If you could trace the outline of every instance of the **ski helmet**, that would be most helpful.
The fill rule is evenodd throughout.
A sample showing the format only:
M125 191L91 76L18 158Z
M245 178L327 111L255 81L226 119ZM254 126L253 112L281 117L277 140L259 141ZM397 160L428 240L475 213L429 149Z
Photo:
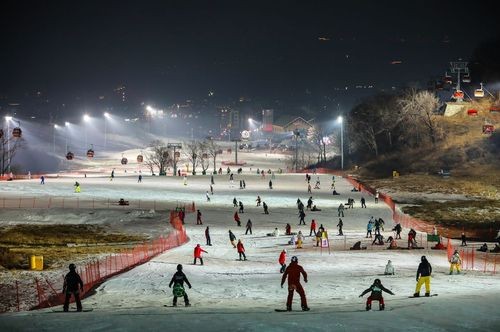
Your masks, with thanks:
M293 256L291 259L291 262L298 262L298 260L297 256Z
M178 264L177 267L177 271L182 271L183 267L182 264Z
M377 285L381 284L381 280L377 278L376 280L375 278L374 284L378 284Z
M71 270L75 270L76 269L76 265L72 263L69 265L69 269Z
M285 249L282 250L284 251L282 252L287 253L287 250Z
M422 256L421 259L422 263L423 262L427 261L426 256Z

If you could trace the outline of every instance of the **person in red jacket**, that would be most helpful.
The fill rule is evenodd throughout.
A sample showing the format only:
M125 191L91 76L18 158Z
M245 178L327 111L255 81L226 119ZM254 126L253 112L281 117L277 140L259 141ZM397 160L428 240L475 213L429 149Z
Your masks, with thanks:
M288 277L288 290L287 307L287 311L291 311L294 292L295 290L300 295L301 299L301 306L303 311L308 311L311 309L307 306L307 302L304 290L300 282L300 274L304 275L303 276L304 282L308 283L307 274L302 267L303 266L298 265L298 258L293 255L290 265L286 268L281 281L281 288Z
M237 244L237 249L239 256L239 260L241 261L242 259L242 255L245 262L247 259L246 260L245 250L243 244L240 239Z
M281 253L280 254L279 259L278 261L281 266L280 273L284 273L284 272L286 268L286 249L283 249Z
M316 233L316 223L314 219L312 219L310 227L310 236L315 235Z
M201 265L203 265L202 252L208 253L208 252L201 248L200 244L196 244L198 245L194 248L194 261L193 265L196 265L197 258L198 260L199 258Z
M241 226L240 218L237 211L236 213L235 211L234 215L234 219L238 226Z

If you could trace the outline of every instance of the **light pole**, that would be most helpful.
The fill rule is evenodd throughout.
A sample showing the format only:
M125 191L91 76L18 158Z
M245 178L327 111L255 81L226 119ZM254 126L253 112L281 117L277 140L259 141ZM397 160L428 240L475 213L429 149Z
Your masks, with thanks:
M5 119L7 123L7 131L6 135L7 139L7 158L8 162L7 171L10 175L11 168L10 165L11 164L10 155L10 137L9 139L10 131L10 122L12 119L12 117L10 116L6 116Z
M87 122L91 121L90 120L90 116L88 114L84 114L83 118L84 122L85 130L85 144L84 151L86 150L88 146L87 141L88 137L87 132Z
M293 132L295 139L295 172L299 171L298 170L298 139L300 135L300 132L297 127Z
M344 152L343 135L343 118L344 117L340 116L337 118L337 122L340 123L341 133L341 168L343 171L344 167Z
M56 147L55 149L56 139L56 130L60 127L56 124L54 124L53 129L53 151L55 154Z
M68 128L70 124L69 122L65 122L65 142L66 154L68 151L68 129L70 128Z
M104 118L105 116L104 123L104 149L106 149L107 143L107 119L111 118L110 117L110 114L108 112L104 112Z

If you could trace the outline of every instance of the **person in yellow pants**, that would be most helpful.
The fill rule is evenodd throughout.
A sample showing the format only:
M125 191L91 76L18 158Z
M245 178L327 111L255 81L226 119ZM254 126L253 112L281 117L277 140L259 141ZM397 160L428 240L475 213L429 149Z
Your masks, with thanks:
M452 276L454 268L457 272L457 274L460 274L460 266L462 262L461 258L458 251L456 249L454 253L450 259L450 270L449 274Z
M419 297L420 295L420 290L423 284L425 284L425 287L426 291L425 296L430 296L430 281L432 270L431 264L428 262L425 256L422 256L421 259L421 263L420 263L417 271L416 278L417 283L414 295L414 297Z

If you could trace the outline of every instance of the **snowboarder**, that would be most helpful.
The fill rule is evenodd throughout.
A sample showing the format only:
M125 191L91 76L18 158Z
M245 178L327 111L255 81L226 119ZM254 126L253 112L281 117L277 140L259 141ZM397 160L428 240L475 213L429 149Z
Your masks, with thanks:
M235 196L233 199L233 207L238 207L238 202Z
M401 239L401 235L402 227L400 223L396 224L394 228L391 230L396 232L395 240L396 239Z
M312 193L311 188L311 186L308 182L308 186L307 193L310 194Z
M342 231L343 226L343 222L341 218L339 218L339 224L338 222L337 226L339 230L338 236L339 234L339 236L343 236L343 229Z
M251 236L252 234L252 222L249 218L246 224L246 230L245 234L246 236L249 231Z
M242 202L240 200L239 202L239 213L244 213L244 206Z
M281 266L280 271L280 273L284 273L284 272L286 268L286 253L288 252L284 248L280 254L279 259L278 261Z
M201 265L204 265L202 256L202 252L207 253L209 253L208 252L201 248L200 244L197 244L195 248L194 249L194 261L193 265L196 265L197 258L198 260L199 258Z
M260 196L257 196L256 203L257 201L257 206L256 204L257 207L261 205L261 200Z
M386 292L392 295L394 295L395 294L391 291L385 288L381 283L380 279L377 278L371 286L362 293L359 297L361 297L367 293L371 291L371 295L367 298L366 305L366 309L367 311L371 310L371 304L373 300L375 300L379 301L379 309L384 311L385 307L384 300L382 295L382 291Z
M456 269L458 275L459 273L460 275L460 266L462 262L460 255L458 251L459 250L455 250L453 255L451 256L450 261L450 270L449 274L451 275L453 274L453 270Z
M213 187L214 186L210 185L210 194L213 195L214 194Z
M463 232L462 231L461 238L461 246L467 246L466 237L465 233Z
M211 185L212 185L216 184L214 182L214 178L212 174L211 177Z
M388 260L388 263L387 263L385 268L384 275L394 275L395 273L394 268L392 264L391 260Z
M228 233L229 235L230 242L233 246L233 248L236 248L236 244L235 243L236 237L232 232L230 229Z
M379 192L380 191L376 190L375 195L375 203L378 203L379 197Z
M269 182L269 189L273 189L273 184L271 179Z
M372 243L372 245L384 245L384 237L380 234L375 234L375 237Z
M316 225L317 227L315 220L316 219L312 219L310 227L310 235L308 236L313 236L311 235L316 234Z
M417 247L416 246L416 238L415 240L416 235L416 231L412 229L410 229L410 231L408 233L408 249Z
M344 217L344 206L341 202L338 208L338 217Z
M361 197L361 201L360 199L361 204L361 208L366 208L366 202L364 197Z
M201 220L202 214L201 212L198 208L197 213L197 223L195 224L200 225L204 224L202 222L202 218Z
M236 213L235 211L234 218L234 219L237 224L237 226L241 226L241 223L240 218L237 211Z
M211 198L210 200L210 196L207 190L206 195L207 202L210 202Z
M264 201L263 204L264 214L269 214L268 207L268 206Z
M172 288L173 284L173 296L174 294L173 303L173 307L177 306L177 298L183 296L185 304L186 307L190 306L189 299L184 287L184 281L188 286L190 290L192 287L186 276L182 271L183 267L180 263L177 266L177 272L173 276L169 284L169 288Z
M423 284L425 284L425 290L426 288L425 296L428 297L430 296L430 281L432 270L431 264L428 262L426 256L422 256L421 258L421 262L418 267L416 277L417 283L414 295L414 297L419 297L420 295L420 290Z
M76 271L76 266L72 262L69 266L70 272L67 273L64 279L63 290L63 294L65 294L65 301L63 307L64 312L69 312L69 302L72 294L74 296L77 307L77 311L80 312L82 311L82 306L80 298L80 291L83 292L83 287L84 287L82 279Z
M138 183L142 183L142 174L139 174L138 179Z
M42 175L40 178L40 184L43 184L41 185L45 184L45 177Z
M79 193L81 192L81 188L79 182L76 181L74 185L75 189L74 190L75 193Z
M294 292L295 290L300 295L301 299L301 306L303 311L310 311L309 307L307 306L307 302L304 290L300 282L300 275L302 274L305 283L309 282L308 281L307 274L302 266L298 265L298 259L296 256L292 256L290 265L286 268L281 280L281 286L283 289L283 285L288 277L288 295L286 305L286 310L291 312Z
M306 210L311 210L313 202L312 197L313 196L310 196L307 202Z
M372 224L373 217L368 221L367 226L367 231L366 238L372 238L372 236L373 222Z
M205 231L206 243L207 246L212 246L211 241L210 233L209 230L209 226L207 226Z
M243 185L243 189L246 189L246 184L245 180L242 180Z
M115 175L115 169L113 169L111 173L110 180L111 181L114 179Z
M291 225L288 223L287 222L285 229L285 235L292 235L291 232Z
M247 260L245 253L245 251L242 241L241 243L241 239L239 239L237 245L237 249L239 256L239 260L241 261L243 255L243 260Z
M241 179L239 182L240 187L239 185L239 189L243 189L243 182Z
M300 210L299 213L299 225L303 224L304 226L305 224L305 223L304 219L306 215L304 211L302 210Z

